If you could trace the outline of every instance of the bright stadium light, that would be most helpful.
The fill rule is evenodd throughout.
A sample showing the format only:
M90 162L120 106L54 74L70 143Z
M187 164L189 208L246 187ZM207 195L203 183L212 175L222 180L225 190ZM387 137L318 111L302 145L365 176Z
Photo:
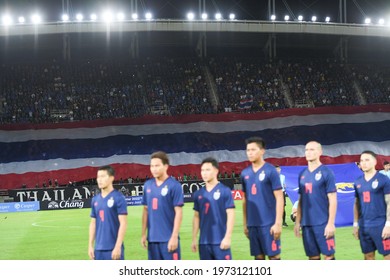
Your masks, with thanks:
M289 15L285 15L284 19L285 21L289 21L290 18Z
M384 25L385 24L385 20L382 18L378 20L378 24L380 25Z
M132 17L133 20L137 20L138 18L138 14L137 13L133 13L131 17Z
M25 18L22 16L21 15L18 19L18 22L21 24L25 23Z
M270 19L273 21L277 20L276 19L276 15L271 15Z
M328 23L330 22L330 17L328 15L325 19L325 22Z
M235 14L234 13L230 13L229 16L229 17L230 20L234 20L235 18Z
M123 12L119 12L117 15L117 20L120 21L124 21L125 19L125 14Z
M187 15L187 19L190 20L194 20L195 16L193 12L188 12Z
M113 17L111 11L105 11L103 14L103 20L108 23L112 21L113 19Z
M317 17L316 16L312 16L311 20L312 22L316 22L317 21Z
M69 21L69 15L65 14L63 14L61 18L63 22L64 21Z
M93 12L90 16L90 20L92 21L96 21L97 19L97 15L94 13Z
M201 17L203 21L204 20L207 20L208 17L207 13L202 13Z
M12 19L9 15L5 15L2 17L2 21L3 25L11 25L12 23Z
M145 15L145 19L147 20L151 20L152 18L152 14L149 12L148 11Z
M79 12L76 16L76 20L78 21L82 21L83 19L83 15L80 13Z
M298 21L303 21L303 16L301 15L298 16Z
M221 20L222 18L222 14L220 13L216 13L215 16L216 21L217 20Z
M40 15L36 14L35 14L33 15L32 15L31 19L33 24L38 24L42 22L42 19Z
M366 18L365 20L365 24L371 24L371 19L370 18Z

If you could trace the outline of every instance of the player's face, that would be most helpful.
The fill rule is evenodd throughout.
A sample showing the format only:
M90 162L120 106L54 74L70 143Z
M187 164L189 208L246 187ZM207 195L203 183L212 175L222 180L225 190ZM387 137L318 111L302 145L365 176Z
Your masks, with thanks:
M105 170L99 170L97 174L97 182L99 189L104 189L108 187L113 184L114 178L114 177L109 175L107 171Z
M217 178L218 173L218 169L214 167L211 163L204 163L201 167L201 174L203 181L207 183L207 182L211 182L213 180Z
M371 155L369 154L362 154L360 158L360 163L361 169L363 172L367 172L371 171L376 168L375 167L377 163L376 159Z
M386 164L385 166L384 164L384 170L388 171L389 169L390 171L390 164Z
M257 143L249 143L248 145L247 143L246 153L249 161L251 162L255 162L261 159L264 154L265 151L264 148L260 148Z
M306 160L309 161L315 161L319 159L322 153L322 152L321 148L319 144L315 142L309 142L305 147L305 152Z
M164 176L167 173L168 165L164 165L161 159L157 158L153 158L152 160L151 158L150 170L154 178L160 178Z

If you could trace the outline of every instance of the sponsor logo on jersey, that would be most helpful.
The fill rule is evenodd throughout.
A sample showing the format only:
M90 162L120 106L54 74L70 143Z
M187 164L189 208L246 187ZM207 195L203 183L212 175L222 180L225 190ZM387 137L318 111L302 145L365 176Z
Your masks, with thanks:
M375 180L372 184L372 188L375 189L378 187L378 180Z
M214 200L218 200L220 198L221 194L219 190L215 191L217 192L214 192L213 196Z
M113 207L114 203L114 198L112 197L107 201L107 205L109 208Z
M168 192L168 186L166 185L162 188L161 193L161 195L164 196L166 196Z
M259 180L262 181L264 180L265 176L265 175L264 171L262 171L259 176Z
M318 181L322 178L322 175L320 170L315 176L315 180Z

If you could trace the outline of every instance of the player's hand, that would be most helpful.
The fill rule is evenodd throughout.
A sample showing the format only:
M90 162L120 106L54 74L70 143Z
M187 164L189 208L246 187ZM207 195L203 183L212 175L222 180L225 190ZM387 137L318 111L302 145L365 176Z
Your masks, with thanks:
M147 239L146 235L143 235L141 238L141 245L145 250L147 247Z
M192 242L191 247L192 252L195 252L193 253L197 252L197 249L198 245L196 240Z
M90 246L89 245L88 254L90 259L93 260L95 259L94 250L94 248Z
M390 238L390 226L385 226L382 231L382 238L385 239Z
M360 236L359 238L359 228L356 226L354 226L353 229L353 235L355 238L355 239L359 240Z
M270 232L270 234L273 235L274 239L275 240L279 240L281 235L282 229L282 224L280 223L276 223L271 227Z
M249 231L247 227L245 225L244 230L245 237L246 236L249 240Z
M121 247L117 248L118 247L115 247L112 252L111 256L112 260L119 260L121 256Z
M326 226L324 231L324 235L326 239L331 238L334 236L336 229L334 224L332 224L328 223Z
M226 250L230 248L231 244L231 238L226 237L225 236L221 242L220 247L221 250Z
M171 237L169 241L168 242L168 252L172 252L176 250L178 247L178 237Z
M301 236L301 229L300 224L296 223L295 222L294 229L294 233L296 237L300 238Z

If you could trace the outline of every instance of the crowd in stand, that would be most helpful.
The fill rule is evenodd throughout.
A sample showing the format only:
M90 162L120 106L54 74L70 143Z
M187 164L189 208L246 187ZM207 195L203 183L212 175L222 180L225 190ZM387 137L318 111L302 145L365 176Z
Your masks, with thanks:
M207 114L223 112L255 112L280 110L298 104L310 104L314 106L359 105L358 91L359 87L368 103L390 103L390 70L382 67L362 65L348 65L331 60L313 61L302 61L270 63L259 59L231 58L211 58L204 60L193 58L148 58L135 61L77 61L69 63L54 61L44 63L24 64L4 64L0 66L0 124L19 123L39 123L118 118L132 118L152 114L178 115L189 114ZM219 108L213 101L213 94L219 102ZM292 103L286 102L291 95ZM210 73L211 79L205 79Z

